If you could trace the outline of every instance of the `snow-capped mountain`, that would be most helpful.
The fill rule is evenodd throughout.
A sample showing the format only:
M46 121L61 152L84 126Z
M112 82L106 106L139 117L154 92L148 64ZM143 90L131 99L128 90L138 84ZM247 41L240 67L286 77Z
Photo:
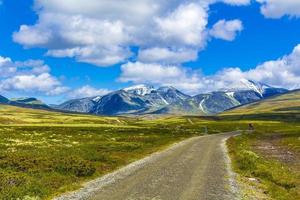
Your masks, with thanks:
M142 85L137 85L130 87L124 88L123 90L127 92L132 94L144 96L151 93L151 92L155 90L153 86L141 84Z
M280 88L275 88L265 84L256 82L249 80L243 80L234 88L230 88L220 91L213 92L205 94L201 94L194 96L190 96L183 93L175 88L170 86L166 86L155 89L153 86L143 85L138 85L122 89L103 96L99 96L68 101L60 105L55 107L57 109L103 115L145 114L210 114L222 112L225 110L238 106L257 101L270 96L287 92L287 90Z
M263 98L270 96L274 94L286 92L288 90L281 88L276 88L263 83L251 80L243 79L241 80L230 88L224 89L220 91L223 91L232 92L249 91L253 91L260 95Z

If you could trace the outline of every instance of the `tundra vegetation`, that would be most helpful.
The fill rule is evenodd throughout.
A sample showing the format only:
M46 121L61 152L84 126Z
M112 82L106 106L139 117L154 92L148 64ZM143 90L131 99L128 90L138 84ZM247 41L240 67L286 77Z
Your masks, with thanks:
M162 150L172 144L190 137L206 134L214 134L222 132L247 129L249 123L253 124L256 130L252 133L245 133L228 141L229 150L233 161L234 170L239 173L243 183L248 184L247 178L256 178L255 187L265 195L277 199L291 199L288 197L299 197L299 157L300 153L299 136L300 127L299 118L299 91L295 97L279 97L293 99L291 102L280 107L272 106L256 116L252 110L262 105L242 107L219 116L203 117L187 116L183 117L169 116L151 119L144 118L110 117L53 112L13 107L0 104L0 199L49 199L64 192L77 189L85 182L108 173L154 152ZM279 154L272 152L273 147L277 149ZM269 105L268 100L261 102ZM264 149L267 145L272 146L268 149Z
M255 132L245 132L240 136L229 139L227 143L233 163L234 170L240 174L239 178L243 191L244 199L276 199L281 200L300 199L300 91L292 92L291 93L248 105L225 113L220 117L229 118L232 120L245 120L254 119L259 121L254 122Z

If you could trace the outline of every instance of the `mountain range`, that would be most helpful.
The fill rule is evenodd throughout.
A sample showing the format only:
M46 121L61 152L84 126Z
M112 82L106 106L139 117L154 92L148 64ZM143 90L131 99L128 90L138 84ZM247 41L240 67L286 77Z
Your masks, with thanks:
M79 99L70 100L59 105L51 107L59 110L104 115L133 115L156 114L177 114L206 115L219 113L232 108L254 102L271 96L288 92L288 89L277 88L261 83L249 80L241 80L239 85L234 88L229 88L218 91L192 96L185 94L173 87L169 86L160 87L156 89L155 87L146 85L138 85L115 91L103 96L97 96Z

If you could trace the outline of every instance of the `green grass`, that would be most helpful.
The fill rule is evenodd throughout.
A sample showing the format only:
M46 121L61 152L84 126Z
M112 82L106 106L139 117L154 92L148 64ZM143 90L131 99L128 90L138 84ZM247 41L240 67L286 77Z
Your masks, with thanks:
M263 188L264 192L274 199L283 200L296 199L300 199L300 165L298 156L300 155L300 143L299 139L300 135L300 124L292 124L285 123L269 126L257 126L257 131L250 133L245 133L241 136L232 138L228 141L228 145L233 162L234 168L236 171L244 177L253 177L259 180ZM275 142L273 143L270 149L266 144L271 141ZM290 155L286 152L290 152L293 156L289 160L285 157Z
M187 132L173 133L169 130L154 129L116 128L63 127L26 127L10 127L0 128L0 199L14 199L21 198L27 195L32 196L37 196L43 199L46 199L56 194L77 188L80 183L89 179L103 175L155 151L157 151L167 145L194 135Z
M272 120L283 121L292 122L290 121L296 122L300 122L300 90L292 92L287 94L267 99L240 107L221 114L220 117L223 119L239 120L243 119L252 120L262 120L267 121Z
M269 198L281 200L300 199L300 115L299 111L300 101L300 92L298 91L259 102L238 108L234 110L224 113L220 117L224 120L257 120L252 122L256 131L252 133L246 132L240 136L229 139L227 142L234 169L241 176L242 184L248 186L248 190L244 190L245 199L250 198L253 194L253 186L250 186L248 178L254 178L259 181L255 184L257 187L257 193L262 193Z
M207 117L188 116L184 117L163 117L151 120L147 119L119 117L110 117L53 112L0 105L0 199L49 199L64 192L77 189L85 182L113 171L134 161L142 158L154 152L162 150L172 144L194 136L203 135L206 129L209 135L229 131L247 129L249 123L253 123L256 129L254 134L246 134L230 139L228 144L235 171L245 178L254 177L258 179L263 192L275 199L292 199L299 196L300 162L287 162L272 156L266 151L259 148L266 142L272 141L272 145L298 156L300 155L300 143L299 103L300 92L279 97L233 110L219 116Z
M27 198L48 199L61 193L79 188L82 183L108 173L152 153L163 149L172 144L183 140L187 138L203 134L206 128L210 134L234 130L247 127L247 123L243 122L238 125L227 122L219 122L198 117L168 117L151 120L143 120L134 118L114 117L102 117L87 115L68 114L62 113L20 108L0 105L1 122L0 129L0 199L22 199Z

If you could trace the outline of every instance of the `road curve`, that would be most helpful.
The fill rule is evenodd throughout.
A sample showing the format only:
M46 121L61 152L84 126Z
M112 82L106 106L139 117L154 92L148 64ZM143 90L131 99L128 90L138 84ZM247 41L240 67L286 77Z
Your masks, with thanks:
M231 132L216 135L212 135L192 138L177 144L166 150L134 163L118 171L91 182L78 192L72 193L56 199L61 200L78 199L99 200L229 200L238 199L238 191L232 174L230 168L229 161L224 144L225 139L238 134L238 132Z

